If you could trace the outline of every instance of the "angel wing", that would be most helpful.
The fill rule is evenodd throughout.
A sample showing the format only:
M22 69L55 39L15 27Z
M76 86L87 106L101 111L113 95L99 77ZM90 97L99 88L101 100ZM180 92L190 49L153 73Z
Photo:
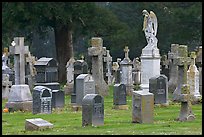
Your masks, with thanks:
M157 22L157 18L154 12L152 11L151 10L149 15L151 19L153 24L154 34L156 37L158 24Z

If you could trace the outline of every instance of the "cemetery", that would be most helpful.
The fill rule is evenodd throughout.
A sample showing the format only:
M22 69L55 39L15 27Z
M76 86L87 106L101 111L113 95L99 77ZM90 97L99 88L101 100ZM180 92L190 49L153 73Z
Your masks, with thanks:
M125 12L120 15L116 14L117 8L128 10L124 7L124 3L101 2L79 3L75 2L71 3L67 2L62 3L50 4L43 2L39 4L35 3L9 3L3 2L3 25L9 19L17 24L14 35L10 35L10 31L5 30L15 26L12 23L5 27L2 43L2 135L202 135L202 39L192 36L191 41L187 38L182 41L178 41L174 39L173 35L179 35L183 30L170 32L171 37L168 36L165 27L163 27L165 20L162 15L162 12L168 12L168 16L177 20L178 18L174 13L180 8L187 7L198 12L200 4L194 3L181 2L175 3L154 3L153 9L148 2L141 3L133 2L134 8L128 2L126 7L141 13L136 13L138 19L136 27L140 30L137 35L132 36L131 31L127 27L130 20L127 20L126 26L116 18L122 17ZM27 15L21 17L25 20L29 18L32 22L27 22L30 26L21 32L21 21L18 22L16 16L21 11L27 11ZM45 10L44 6L49 6L50 15ZM40 30L33 31L32 27L39 27L40 24ZM42 28L42 24L53 29ZM10 14L11 10L17 14ZM39 37L44 34L47 37ZM132 43L131 40L139 40ZM44 24L47 20L49 25ZM174 22L172 26L177 26ZM199 7L195 10L193 7ZM33 9L39 9L38 12ZM183 15L182 11L179 15ZM29 33L33 35L29 37ZM179 39L183 37L175 37ZM79 26L79 21L82 26ZM168 37L168 40L163 38Z

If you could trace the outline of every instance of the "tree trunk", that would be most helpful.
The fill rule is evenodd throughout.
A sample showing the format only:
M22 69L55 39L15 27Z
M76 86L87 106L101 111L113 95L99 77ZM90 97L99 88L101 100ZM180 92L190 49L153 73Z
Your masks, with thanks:
M55 28L55 40L56 50L57 60L59 64L58 65L58 77L59 83L65 83L66 81L66 64L69 59L73 56L73 51L72 34L72 30L67 26L60 26Z

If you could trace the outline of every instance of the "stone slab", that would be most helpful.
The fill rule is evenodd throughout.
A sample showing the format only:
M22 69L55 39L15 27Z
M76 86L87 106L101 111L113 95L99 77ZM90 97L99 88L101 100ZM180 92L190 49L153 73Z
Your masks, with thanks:
M49 122L40 118L36 118L32 119L26 119L25 126L25 130L32 130L30 131L35 130L43 130L51 128L53 128L53 124L52 124Z

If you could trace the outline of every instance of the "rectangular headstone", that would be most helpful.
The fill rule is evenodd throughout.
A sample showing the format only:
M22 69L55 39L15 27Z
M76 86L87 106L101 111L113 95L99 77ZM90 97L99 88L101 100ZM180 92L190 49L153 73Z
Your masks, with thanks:
M116 105L126 105L126 88L124 84L116 84L114 85L113 94L113 104Z
M46 129L53 128L53 124L52 124L49 122L40 118L36 118L32 119L26 119L25 126L25 130L32 130L30 131L35 130L42 130Z

